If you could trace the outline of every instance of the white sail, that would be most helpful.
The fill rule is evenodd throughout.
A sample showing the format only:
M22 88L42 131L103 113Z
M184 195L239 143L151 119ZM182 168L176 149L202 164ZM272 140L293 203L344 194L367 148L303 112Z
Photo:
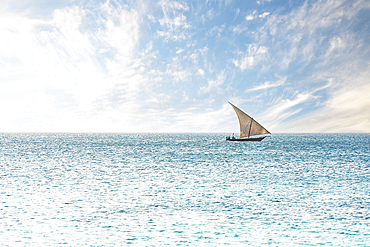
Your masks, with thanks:
M240 138L248 137L256 135L270 134L270 132L261 125L247 114L229 102L235 111L238 117L240 125Z

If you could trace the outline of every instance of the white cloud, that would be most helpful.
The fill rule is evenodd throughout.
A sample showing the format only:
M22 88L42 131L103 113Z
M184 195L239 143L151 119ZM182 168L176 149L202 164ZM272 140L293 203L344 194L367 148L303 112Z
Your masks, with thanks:
M254 16L252 15L248 15L244 18L248 21L255 19L254 18Z
M256 39L261 40L261 44L268 38L281 41L276 43L276 48L280 51L279 56L276 56L280 65L281 69L287 69L291 63L299 59L309 62L313 59L319 50L323 48L326 40L330 40L331 46L330 50L340 48L347 44L343 42L343 36L346 36L353 31L351 29L344 32L343 18L348 18L360 10L362 6L366 6L362 0L360 0L350 7L343 1L333 1L317 2L310 4L306 2L301 6L286 14L282 15L276 14L267 19L266 24L260 30ZM331 32L321 32L321 30L329 28L333 30L339 29L343 30L337 37L330 37ZM266 31L267 30L272 37L269 37ZM266 12L259 16L265 15Z
M265 58L268 52L268 50L266 46L258 46L255 44L249 44L246 52L239 52L240 59L233 59L232 62L235 66L241 69L241 70L250 69L261 61Z
M166 26L171 29L178 29L179 27L188 28L191 26L186 22L186 18L185 15L181 14L172 19L168 18L164 18L159 20L159 22L162 26Z
M205 72L203 69L198 69L197 74L197 75L204 76Z
M290 123L278 126L275 130L288 132L370 132L370 80L370 69L367 65L367 69L361 73L352 73L344 79L349 82L343 87L337 87L342 83L332 82L329 84L335 89L323 107L313 112Z
M196 53L194 53L190 55L189 58L195 63L197 63L199 55Z
M225 28L225 24L224 24L220 26L216 26L211 29L206 33L210 36L215 36L215 35L219 37L220 37L221 33L223 32Z
M309 80L313 82L322 81L331 81L330 86L325 89L329 99L321 99L319 109L312 112L302 119L297 119L288 127L293 131L320 132L370 132L369 115L365 109L369 108L368 94L370 93L369 82L369 70L367 59L370 49L364 46L365 41L360 33L356 32L353 26L358 21L356 14L370 7L365 1L359 0L349 6L349 2L341 1L318 2L311 5L305 4L297 10L288 15L279 17L274 20L269 20L271 25L278 28L275 36L287 37L286 41L290 43L292 53L286 52L283 58L284 69L293 63L302 63L309 66L311 76ZM341 31L328 32L321 32L328 29ZM283 125L278 128L283 130ZM303 67L301 71L307 69Z
M263 90L269 88L276 87L280 86L284 84L287 78L288 77L285 77L281 79L276 81L276 82L267 81L260 85L254 87L250 89L248 89L244 92L256 91L259 90Z
M303 103L307 101L316 98L311 94L313 93L307 93L303 94L301 93L296 96L293 100L287 99L281 100L281 102L266 110L266 113L264 117L274 124L270 124L271 128L273 128L277 126L280 122L295 114L299 113L302 109L303 107L297 109L297 108L294 107L296 106Z
M214 17L214 11L215 10L211 9L206 13L206 15L209 20L212 20Z
M226 6L232 3L233 0L225 0L225 6Z
M270 16L254 37L260 42L256 45L269 47L270 62L276 70L290 71L294 68L292 74L305 78L306 84L298 86L293 85L300 98L287 97L291 100L285 100L280 104L271 109L274 114L267 115L273 120L273 130L283 131L324 132L346 132L357 131L370 132L369 115L364 109L370 107L366 97L370 92L365 82L370 83L363 74L365 70L369 70L367 59L370 50L364 37L357 29L359 13L368 11L370 5L363 0L359 0L352 3L345 1L323 1L310 3L306 2L301 6L286 14L277 13ZM254 89L268 87L271 83L264 83ZM313 102L315 98L315 111L310 111ZM323 81L330 81L327 85L321 87ZM308 112L306 116L302 117L303 112ZM272 46L265 45L272 41ZM356 79L360 74L362 79ZM289 122L284 119L290 117ZM295 102L303 102L294 105Z
M177 50L176 53L177 54L181 53L185 50L181 48Z
M264 4L266 2L270 2L274 0L257 0L257 2L256 0L257 4Z
M231 29L232 31L237 34L242 34L240 33L244 32L248 30L248 27L244 25L241 24L233 27L231 27Z
M264 13L259 15L260 18L264 18L270 14L269 12L264 12Z
M240 11L240 9L238 7L235 12L235 16L234 19L239 15Z
M155 17L151 14L148 14L147 16L149 20L153 21L151 22L156 22L157 21Z
M100 131L105 131L107 128L101 129L105 122L111 131L121 129L125 122L130 120L135 121L134 115L138 107L136 102L140 93L151 89L145 74L151 59L150 49L138 56L136 52L139 36L139 17L137 12L104 4L100 8L102 14L106 13L106 18L99 19L100 26L96 33L80 31L86 16L86 11L79 7L58 9L54 11L50 21L33 20L18 14L10 17L9 21L0 25L2 36L0 43L0 63L4 65L0 69L1 79L0 90L2 95L12 95L12 97L1 97L1 104L10 106L2 116L8 120L0 122L0 126L3 131ZM104 55L99 52L106 52L114 54L109 56ZM18 83L14 84L15 77L19 77ZM104 56L99 61L95 56ZM131 122L126 126L133 126Z
M217 75L217 79L215 80L208 80L208 82L207 86L200 87L199 92L201 94L208 94L212 92L218 92L218 94L221 90L221 87L225 80L226 79L224 71L223 71Z
M185 4L180 3L175 1L166 1L160 1L159 4L162 8L163 14L164 14L163 18L159 20L160 25L164 28L164 31L157 31L159 36L166 37L165 41L179 41L187 39L191 36L188 31L191 27L184 14L177 11L188 11L189 7Z
M340 37L336 36L337 37L333 37L330 41L330 46L327 52L327 55L331 54L331 53L336 51L337 50L341 50L346 48L347 46L347 45L344 40Z
M161 0L159 3L159 5L163 6L161 7L167 9L181 10L185 10L185 11L189 10L189 8L186 3L184 4L182 4L177 1L165 0Z
M188 68L184 68L184 66L182 64L182 60L180 56L178 56L173 58L170 64L167 64L166 75L170 76L175 82L184 81L188 79L191 75L192 73L190 69Z
M256 18L257 16L257 10L253 10L252 14L247 15L245 18L247 21L250 21Z

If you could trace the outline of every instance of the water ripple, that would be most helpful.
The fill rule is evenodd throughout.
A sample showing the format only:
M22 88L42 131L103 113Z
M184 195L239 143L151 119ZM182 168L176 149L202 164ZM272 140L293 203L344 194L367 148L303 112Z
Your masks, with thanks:
M224 135L216 134L0 134L0 235L2 245L78 245L82 244L95 245L132 244L136 246L187 245L291 245L318 245L341 246L367 245L370 234L370 183L369 134L288 134L274 135L265 141L256 143L237 143L224 141Z

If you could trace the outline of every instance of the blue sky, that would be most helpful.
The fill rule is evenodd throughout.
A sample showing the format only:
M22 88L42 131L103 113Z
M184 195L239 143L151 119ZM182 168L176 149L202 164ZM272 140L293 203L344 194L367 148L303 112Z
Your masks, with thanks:
M227 101L231 102L256 119L271 132L370 132L370 0L307 1L247 0L171 1L122 1L90 0L82 1L10 0L0 2L0 112L1 116L0 131L37 132L238 132L237 116Z

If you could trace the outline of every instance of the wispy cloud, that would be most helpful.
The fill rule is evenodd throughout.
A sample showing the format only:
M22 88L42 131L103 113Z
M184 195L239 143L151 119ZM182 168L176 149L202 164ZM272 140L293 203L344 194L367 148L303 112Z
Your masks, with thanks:
M302 108L300 108L294 109L294 107L307 101L315 98L311 93L308 93L304 94L298 94L295 98L291 100L289 99L285 99L276 105L272 107L266 111L267 113L265 118L269 119L274 122L278 123L283 119L285 119L295 114L296 114L302 110Z
M368 115L361 112L364 106L368 104L361 94L354 88L361 88L365 92L369 92L368 88L364 86L365 77L356 81L355 70L359 75L365 70L367 57L370 50L364 46L365 41L360 31L354 27L356 13L369 11L369 4L361 0L351 3L345 0L341 1L306 2L301 6L286 14L275 13L266 19L266 23L256 36L259 41L257 45L269 47L269 58L273 59L274 69L280 71L294 71L295 75L305 78L304 83L297 81L296 86L292 84L291 79L288 75L289 85L295 87L294 94L289 96L280 103L269 109L271 113L267 115L277 124L273 126L278 130L284 129L284 125L277 126L281 123L286 124L285 117L295 124L290 125L290 131L308 130L319 131L331 131L330 127L339 131L340 126L348 126L341 130L344 130L352 124L361 123L369 130ZM345 98L353 103L347 103L353 107L347 114L346 124L342 120L344 115L342 109L348 104L338 99ZM317 110L312 112L308 110L312 104L314 98L315 99ZM254 88L259 89L272 85L268 82ZM266 44L272 40L280 40L270 47ZM304 111L307 116L304 121L299 121ZM322 87L324 81L332 82ZM348 95L344 93L344 87L348 91ZM246 92L253 92L253 87ZM325 120L324 115L330 116Z
M222 71L217 75L217 79L215 80L208 80L208 82L207 86L200 87L199 92L201 94L207 94L213 92L219 92L221 91L221 87L225 80L225 75L224 71Z
M230 29L234 32L232 33L241 34L243 32L247 31L248 29L248 27L242 24L239 24L239 25L231 27Z
M170 10L185 10L185 11L189 10L189 8L186 3L181 3L177 1L166 0L162 0L157 3L162 6L162 8Z
M245 53L240 51L238 52L238 56L242 58L238 59L233 59L232 62L235 66L241 69L241 70L250 69L264 59L265 59L268 52L268 48L265 46L258 46L255 44L249 44L247 49Z
M257 4L264 4L266 2L270 2L274 0L257 0L257 2L256 0Z
M267 81L260 85L254 87L250 89L247 89L245 92L255 91L259 90L263 90L269 88L276 87L280 86L284 84L287 78L288 77L285 77L281 79L274 82L268 81Z
M215 36L215 35L219 37L220 37L221 33L223 32L225 28L225 24L224 24L220 26L216 26L211 29L208 32L207 30L207 35L211 36Z
M367 70L357 74L352 74L344 79L350 82L345 86L341 88L334 81L328 85L337 85L330 97L325 103L324 107L320 108L313 112L295 120L290 123L281 124L276 129L280 131L289 132L365 132L369 132L370 120L370 113L368 109L370 108L370 99L368 96L368 92L370 92L370 85L369 81L370 75L370 69L368 64L367 66Z
M335 47L346 45L343 43L337 43L343 40L339 37L327 38L328 32L320 33L321 29L332 28L340 28L343 18L348 18L353 15L352 11L360 11L361 6L366 6L365 2L361 0L356 3L356 7L347 10L348 4L344 1L333 1L315 2L311 4L305 2L302 6L291 12L285 15L274 15L270 16L260 34L260 40L265 39L269 33L264 32L267 29L272 37L277 38L281 41L275 45L281 50L278 57L281 68L286 69L291 65L291 63L300 59L308 61L312 60L323 47L327 47L323 43L329 38L331 50ZM348 32L342 32L341 35L348 35Z
M162 8L164 14L163 18L159 19L159 23L164 29L164 31L156 31L161 36L166 37L165 42L172 41L179 41L187 39L190 37L190 34L186 31L192 27L187 20L185 15L180 11L188 11L189 7L185 4L182 4L176 1L163 0L158 3Z

